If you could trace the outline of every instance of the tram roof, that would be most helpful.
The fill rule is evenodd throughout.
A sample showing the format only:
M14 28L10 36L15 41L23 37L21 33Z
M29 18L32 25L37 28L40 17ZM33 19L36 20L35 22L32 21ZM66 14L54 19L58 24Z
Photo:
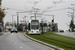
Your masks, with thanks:
M29 20L29 22L33 21L37 21L42 22L39 20Z

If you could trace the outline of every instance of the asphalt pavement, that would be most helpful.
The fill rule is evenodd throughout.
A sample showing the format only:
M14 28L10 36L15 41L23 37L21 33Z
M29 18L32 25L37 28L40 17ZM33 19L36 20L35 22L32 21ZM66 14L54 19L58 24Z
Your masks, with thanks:
M56 34L57 34L69 37L75 38L75 32L56 32Z
M26 38L25 37L23 34L24 33L15 33L5 32L1 35L0 36L0 50L51 50L51 48L49 48L40 44L30 40Z

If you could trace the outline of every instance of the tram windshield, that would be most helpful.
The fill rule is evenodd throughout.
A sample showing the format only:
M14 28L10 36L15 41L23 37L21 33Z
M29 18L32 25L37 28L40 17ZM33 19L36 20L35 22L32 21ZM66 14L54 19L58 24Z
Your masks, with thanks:
M37 20L32 20L31 23L31 29L39 29L39 21Z
M37 20L32 20L31 23L31 29L39 29L39 21Z
M31 29L39 29L39 25L31 25Z

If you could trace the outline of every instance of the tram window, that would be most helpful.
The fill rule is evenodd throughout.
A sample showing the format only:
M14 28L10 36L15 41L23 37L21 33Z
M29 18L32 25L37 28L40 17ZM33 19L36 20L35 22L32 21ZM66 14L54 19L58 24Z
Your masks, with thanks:
M44 24L44 27L48 26L46 25L48 24Z
M31 25L31 29L39 29L39 25Z
M45 23L43 23L43 26L46 27L48 25ZM40 23L41 28L42 27L42 23Z

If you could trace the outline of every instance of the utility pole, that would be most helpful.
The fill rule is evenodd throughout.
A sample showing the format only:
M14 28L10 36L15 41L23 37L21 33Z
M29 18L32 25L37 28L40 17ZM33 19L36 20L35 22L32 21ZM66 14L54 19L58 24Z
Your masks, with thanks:
M73 17L72 18L74 24L74 13L75 9L71 9L73 10ZM75 4L70 4L74 6L75 6Z
M73 12L72 13L70 12L72 14L71 16L72 20L71 18L73 24L71 30L72 28L72 32L74 32L74 11L75 9L73 8L69 8L71 7L67 8L73 10Z
M36 9L34 7L34 11L35 21L36 19L36 12L35 11Z
M14 16L16 15L12 15L12 22L12 26L14 26L14 20L13 16Z
M26 25L26 15L25 17L24 15L23 20L25 23Z
M19 24L19 16L18 13L20 12L17 12L17 27Z
M44 33L43 30L43 18L41 21L41 25L42 33L41 31L42 35Z
M12 27L13 25L13 14L12 16Z
M33 5L34 12L34 16L36 21L36 11L35 4L36 6L37 2L35 2L35 0L34 1L34 7Z
M52 23L54 23L54 14L53 16Z
M53 14L52 25L52 31L55 31L54 19L54 15Z
M34 7L42 0L38 1L36 1L34 0L34 2L30 2L28 3L33 3L34 4L32 8L34 13L35 20L36 20L36 16L39 9Z
M39 9L38 8L34 8L34 15L36 21L36 15Z
M17 12L17 29L18 31L19 23L19 17L18 13L20 12Z
M24 12L17 12L17 27L19 24L19 13L26 13L31 11L26 11ZM22 17L25 18L26 21L26 16Z

